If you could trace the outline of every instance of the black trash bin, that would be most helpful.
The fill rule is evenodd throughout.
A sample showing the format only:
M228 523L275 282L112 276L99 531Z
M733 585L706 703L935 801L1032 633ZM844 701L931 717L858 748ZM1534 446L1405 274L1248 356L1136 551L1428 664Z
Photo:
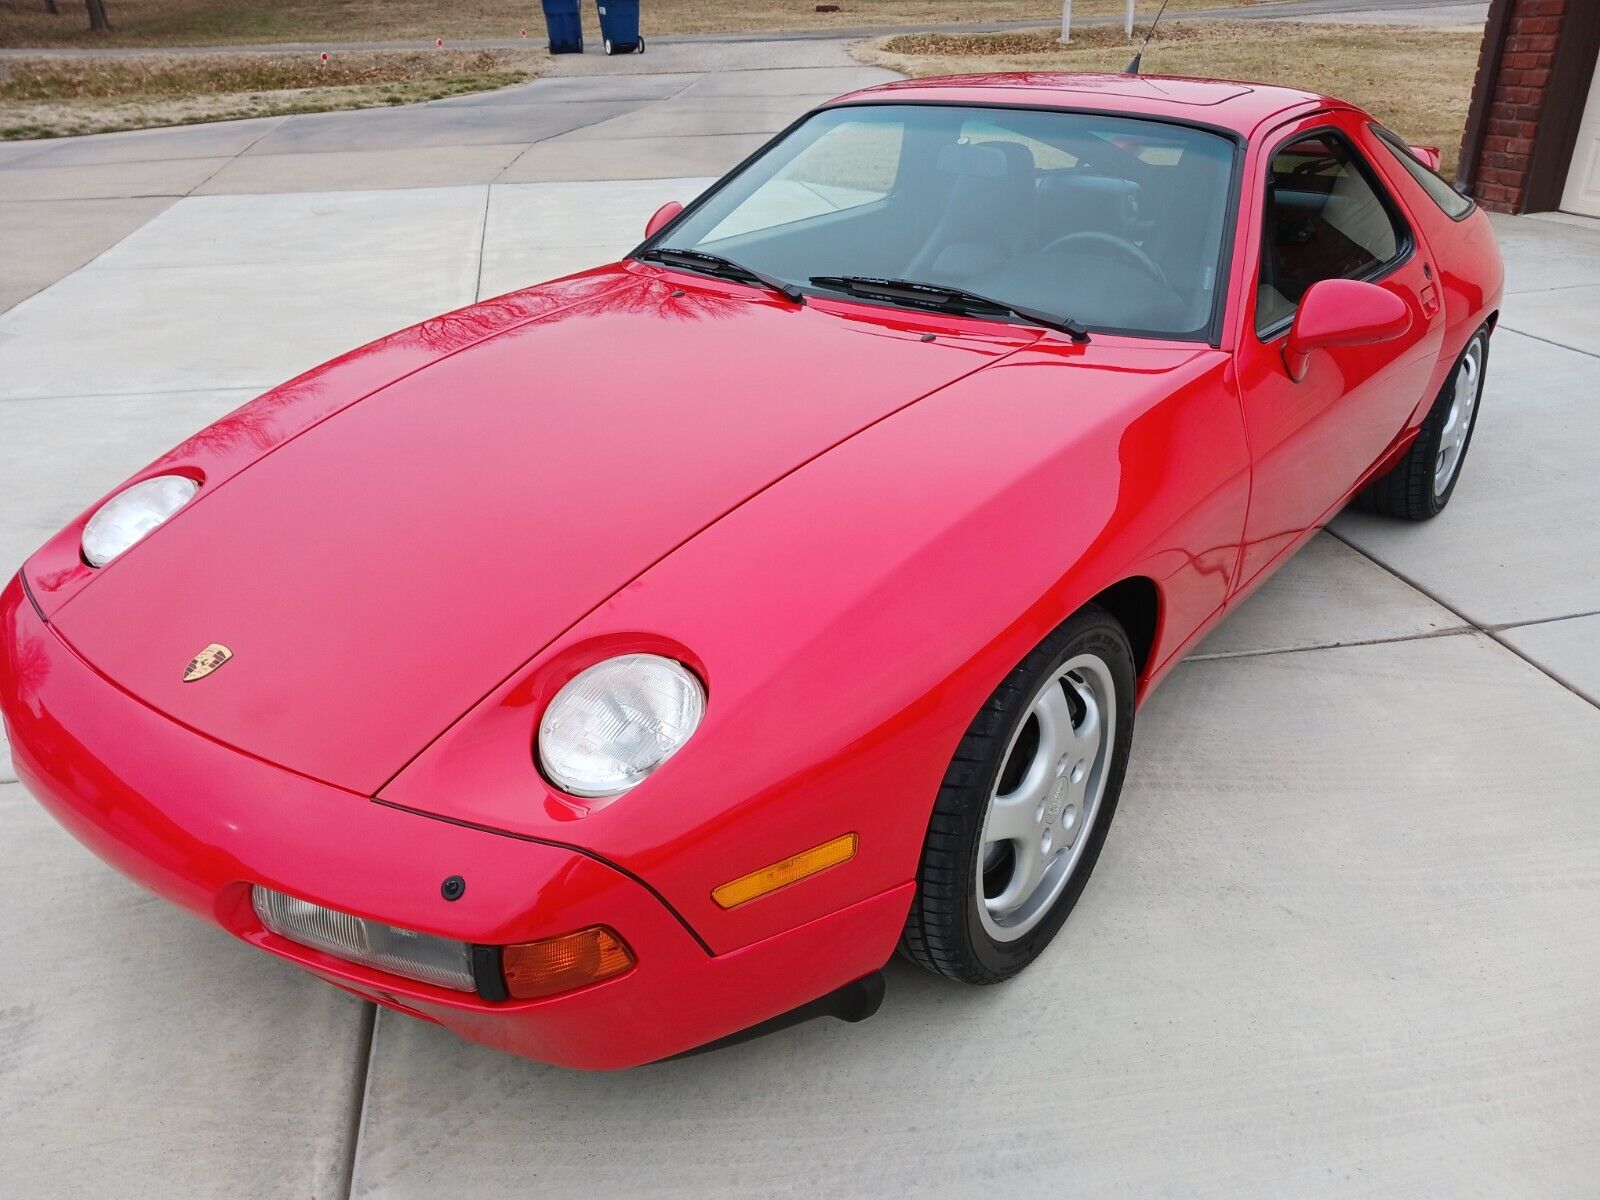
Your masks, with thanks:
M644 43L639 31L640 0L596 0L605 53L609 55L624 53L643 53Z
M547 31L549 52L555 54L583 52L580 0L541 0Z

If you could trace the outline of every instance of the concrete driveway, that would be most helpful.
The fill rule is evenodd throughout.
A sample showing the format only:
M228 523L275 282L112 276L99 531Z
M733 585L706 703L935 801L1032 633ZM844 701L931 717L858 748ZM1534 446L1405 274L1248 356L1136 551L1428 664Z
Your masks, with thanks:
M1003 989L960 990L895 962L883 1011L864 1026L816 1023L730 1050L617 1075L579 1075L497 1055L413 1020L374 1010L173 910L97 863L12 783L0 783L0 832L14 883L0 894L0 1144L6 1192L30 1196L799 1196L826 1195L1591 1196L1600 1173L1600 709L1600 408L1600 227L1589 221L1497 219L1511 274L1479 430L1452 508L1426 527L1343 516L1182 666L1141 716L1128 787L1098 872L1068 927L1036 968ZM302 367L419 317L623 252L660 201L686 198L814 99L882 76L851 65L838 44L804 41L625 59L626 80L558 77L506 94L429 106L408 125L397 113L346 114L0 147L0 541L0 574L109 486L192 430Z

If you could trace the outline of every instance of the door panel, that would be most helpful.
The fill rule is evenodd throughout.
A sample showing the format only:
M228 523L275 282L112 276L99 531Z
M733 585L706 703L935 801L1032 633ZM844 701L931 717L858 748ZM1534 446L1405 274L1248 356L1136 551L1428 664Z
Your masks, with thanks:
M1259 145L1247 178L1260 190L1261 236L1255 243L1255 304L1240 328L1238 356L1241 398L1253 462L1252 492L1239 579L1242 587L1323 520L1400 435L1429 385L1442 340L1443 322L1430 256L1400 207L1361 156L1353 128L1324 116L1285 127ZM1394 342L1315 351L1306 377L1298 384L1289 378L1282 353L1299 296L1318 279L1337 277L1367 279L1400 297L1413 315L1411 330Z

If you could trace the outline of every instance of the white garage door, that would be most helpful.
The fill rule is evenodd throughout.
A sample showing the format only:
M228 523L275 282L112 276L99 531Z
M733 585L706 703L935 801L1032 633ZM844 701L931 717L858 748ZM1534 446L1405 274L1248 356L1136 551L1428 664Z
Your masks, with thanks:
M1574 154L1570 164L1561 207L1564 211L1600 217L1600 63L1591 84Z

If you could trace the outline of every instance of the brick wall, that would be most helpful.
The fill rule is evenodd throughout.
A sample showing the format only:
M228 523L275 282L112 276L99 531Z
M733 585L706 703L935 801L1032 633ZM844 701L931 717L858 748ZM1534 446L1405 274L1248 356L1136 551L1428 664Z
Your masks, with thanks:
M1480 53L1475 91L1491 87L1482 145L1471 190L1485 208L1506 212L1519 211L1527 182L1537 123L1549 92L1552 62L1567 9L1596 0L1507 0L1512 9L1503 45L1495 63L1495 49L1487 39ZM1494 79L1485 78L1492 70Z

